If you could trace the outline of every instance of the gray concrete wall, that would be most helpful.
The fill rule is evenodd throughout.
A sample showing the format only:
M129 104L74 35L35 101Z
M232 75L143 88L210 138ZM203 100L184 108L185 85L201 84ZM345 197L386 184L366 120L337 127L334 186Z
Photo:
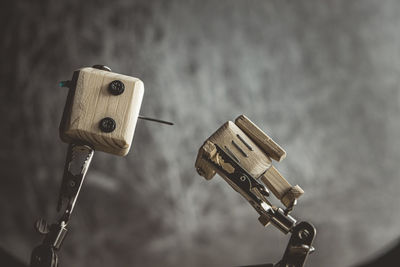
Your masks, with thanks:
M294 213L296 217L313 222L317 226L316 253L309 258L308 267L350 266L369 258L390 245L399 235L399 209L400 113L399 75L400 67L400 4L396 1L193 1L20 1L1 4L0 51L0 111L1 117L0 160L1 179L0 194L0 246L27 262L31 249L40 241L31 225L40 215L53 221L66 150L58 137L58 126L68 91L57 87L58 81L70 78L74 69L100 63L108 64L114 71L142 78L146 88L141 114L175 121L174 128L142 121L138 123L131 153L125 159L97 152L71 222L71 230L60 255L64 266L224 266L278 261L289 239L274 228L265 229L258 223L256 212L218 176L209 183L196 174L193 166L198 148L222 123L244 113L271 135L287 150L288 156L278 167L291 182L300 184L306 191Z

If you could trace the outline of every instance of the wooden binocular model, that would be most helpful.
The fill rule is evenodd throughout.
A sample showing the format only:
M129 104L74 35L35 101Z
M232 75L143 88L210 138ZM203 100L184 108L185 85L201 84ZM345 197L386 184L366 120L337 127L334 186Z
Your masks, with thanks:
M235 173L235 167L241 169L250 176L257 181L262 181L266 186L282 203L290 212L297 200L304 192L298 185L292 187L289 183L278 171L272 164L271 159L279 162L286 157L286 152L265 133L245 116L241 115L234 122L228 121L223 125L210 137L205 142L199 150L195 166L199 174L209 180L217 173L221 175L234 189L240 193L252 204L252 200L245 196L248 194L236 185L232 180L230 176ZM248 189L263 199L266 199L261 195L269 195L268 192L254 192L254 188ZM226 153L227 157L223 158L219 152ZM244 183L246 175L240 177ZM264 190L260 185L256 191Z
M90 145L93 149L121 156L125 156L129 151L132 141L141 105L144 92L144 86L142 81L136 78L120 74L114 73L107 67L99 65L82 68L75 71L71 81L61 82L60 86L69 87L69 92L62 119L60 126L60 136L63 141L67 143L78 143Z

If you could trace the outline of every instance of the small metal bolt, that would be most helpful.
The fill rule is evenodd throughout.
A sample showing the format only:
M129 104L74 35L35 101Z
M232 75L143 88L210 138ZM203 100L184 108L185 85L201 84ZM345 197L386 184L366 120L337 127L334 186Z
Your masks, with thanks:
M94 68L102 70L111 72L112 71L110 67L104 65L98 64L94 65L91 67Z
M123 93L125 88L124 83L118 80L115 80L110 83L108 88L109 92L113 95L119 95Z
M111 118L109 117L105 117L107 118L104 118L100 121L99 126L100 130L103 132L109 133L115 130L116 126L116 122Z
M304 230L299 231L298 235L301 240L305 240L306 239L310 236L310 232L306 229L302 229Z

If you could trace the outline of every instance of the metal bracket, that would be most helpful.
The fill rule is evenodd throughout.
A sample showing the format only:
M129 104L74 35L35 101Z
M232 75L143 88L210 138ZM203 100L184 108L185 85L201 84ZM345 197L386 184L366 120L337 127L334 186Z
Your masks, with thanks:
M57 211L60 211L64 203L66 203L66 208L58 222L48 226L47 222L43 219L38 220L35 225L36 230L41 234L45 235L43 242L32 251L30 267L58 267L58 256L56 253L61 247L67 233L68 229L66 228L80 191L86 174L91 162L94 152L92 148L86 145L70 144L68 148L67 157L65 165L63 178L60 191L57 208Z
M226 182L231 185L233 189L242 195L256 210L259 214L263 214L265 211L265 207L263 207L263 203L271 207L271 203L265 198L269 196L268 190L261 184L250 174L244 169L240 166L238 162L227 152L219 146L215 144L217 151L216 157L220 157L223 162L228 163L233 167L233 173L228 172L228 171L221 167L221 165L210 159L205 157L204 159L206 160L216 168Z
M307 256L315 250L312 246L313 241L316 234L316 230L314 226L307 222L301 222L295 226L283 257L281 261L275 267L303 267L305 263Z
M219 157L216 161L205 157L204 159L215 167L216 169L227 183L231 185L233 189L242 195L253 207L260 215L259 221L265 226L271 223L285 234L289 233L296 222L294 218L284 212L282 209L272 205L267 198L269 194L266 188L261 184L244 169L240 165L230 154L216 144L215 145L217 151L215 157ZM233 172L226 171L218 162L222 161L231 164Z
M261 184L244 169L240 165L238 161L222 148L215 143L216 153L211 158L203 157L207 162L212 165L221 176L232 188L243 196L253 207L260 215L259 220L265 227L270 223L287 235L291 231L291 236L282 260L275 265L271 264L257 265L253 265L259 267L263 266L276 267L303 267L307 257L314 249L312 245L316 232L315 227L311 224L307 222L303 222L297 223L295 219L289 215L290 209L283 210L275 206L271 205L267 198L269 196L268 191L264 191L264 186Z
M285 252L283 257L281 261L276 264L272 264L248 265L242 267L303 267L305 263L307 256L314 251L314 248L311 246L315 236L316 232L315 227L311 224L307 222L301 222L293 228L292 236L289 241Z
M60 211L64 203L67 204L63 220L67 223L71 214L73 210L78 196L84 180L86 173L90 165L94 152L94 151L90 146L86 145L70 144L68 148L67 157L64 169L64 173L59 195L59 198L57 207L57 211Z

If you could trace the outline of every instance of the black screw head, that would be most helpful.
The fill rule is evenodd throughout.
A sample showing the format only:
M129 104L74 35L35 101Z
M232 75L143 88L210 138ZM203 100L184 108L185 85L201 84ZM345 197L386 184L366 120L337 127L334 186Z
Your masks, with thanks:
M123 93L125 88L124 83L118 80L115 80L110 83L108 88L109 92L113 95L119 95Z
M116 127L116 123L115 120L109 117L105 117L107 118L104 118L100 121L99 126L100 130L103 132L109 133L114 131Z
M301 230L300 230L298 234L300 239L302 240L306 240L311 234L310 233L307 229L303 229Z

